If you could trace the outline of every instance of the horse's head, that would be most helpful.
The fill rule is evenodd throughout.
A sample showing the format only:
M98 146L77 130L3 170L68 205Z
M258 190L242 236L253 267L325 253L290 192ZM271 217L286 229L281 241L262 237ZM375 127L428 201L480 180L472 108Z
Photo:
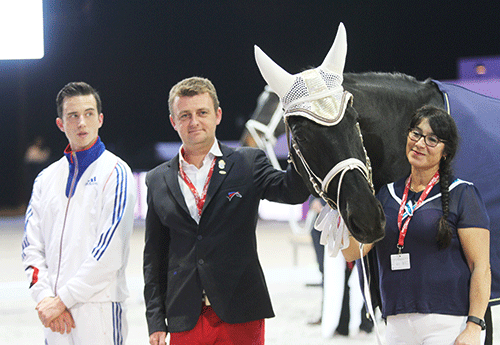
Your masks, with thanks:
M385 218L381 205L374 196L369 159L364 148L358 122L358 115L351 105L352 95L344 91L342 86L344 65L347 49L345 28L341 23L334 43L321 66L292 76L280 67L257 47L255 51L257 64L264 78L273 90L280 96L285 112L285 122L291 133L290 153L295 166L312 193L320 196L333 208L338 208L352 235L361 243L370 243L378 241L384 236Z

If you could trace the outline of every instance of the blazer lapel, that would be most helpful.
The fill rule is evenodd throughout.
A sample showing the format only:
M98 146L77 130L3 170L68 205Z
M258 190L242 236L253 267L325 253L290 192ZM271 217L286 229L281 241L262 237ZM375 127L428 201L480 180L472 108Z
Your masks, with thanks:
M207 192L205 203L203 209L205 209L221 186L223 182L227 177L230 173L232 167L234 163L233 159L231 158L233 151L235 150L219 142L220 147L223 154L223 156L217 158L213 173Z
M164 177L169 191L173 195L173 199L177 202L188 215L190 215L189 209L186 204L184 196L180 188L178 180L179 170L179 157L178 155L172 159L169 163Z

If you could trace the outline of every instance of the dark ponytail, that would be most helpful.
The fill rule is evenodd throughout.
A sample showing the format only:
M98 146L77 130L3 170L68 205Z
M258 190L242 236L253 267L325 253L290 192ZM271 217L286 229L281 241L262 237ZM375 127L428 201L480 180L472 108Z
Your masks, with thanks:
M439 249L443 249L448 247L450 245L452 237L452 231L448 223L449 209L449 180L451 173L451 169L450 165L447 161L446 157L442 157L440 164L440 175L441 195L443 215L439 220L438 231L436 238Z

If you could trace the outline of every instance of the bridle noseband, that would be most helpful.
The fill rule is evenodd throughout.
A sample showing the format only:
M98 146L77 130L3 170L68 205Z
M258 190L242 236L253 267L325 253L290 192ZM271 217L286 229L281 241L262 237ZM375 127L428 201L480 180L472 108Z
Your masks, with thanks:
M356 158L348 158L338 163L328 172L326 176L322 179L312 170L302 153L296 140L291 133L290 127L288 121L287 111L285 111L284 119L287 139L289 150L289 162L293 163L296 171L300 174L297 164L293 158L292 149L300 160L309 177L309 180L315 191L332 209L336 209L340 211L340 192L343 178L346 172L355 169L359 170L367 180L373 193L374 193L374 188L373 184L371 163L363 143L363 138L358 121L356 125L364 152L366 160L366 164ZM337 194L337 198L336 202L327 196L328 188L331 182L340 173ZM293 109L294 115L301 112L307 113L309 120L314 114L305 109L298 109ZM339 119L334 124L338 124L342 119L345 113L345 110ZM352 100L352 95L350 99Z

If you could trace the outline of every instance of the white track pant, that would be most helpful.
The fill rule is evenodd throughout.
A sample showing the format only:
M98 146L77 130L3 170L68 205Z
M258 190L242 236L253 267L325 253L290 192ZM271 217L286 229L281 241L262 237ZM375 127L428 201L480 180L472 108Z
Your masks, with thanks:
M386 337L388 345L454 345L456 337L465 329L466 323L466 316L459 316L436 314L423 314L413 313L411 314L402 314L394 316L389 316L387 320ZM484 344L486 332L482 330L480 344Z
M328 252L325 247L324 266L324 273L323 306L321 330L323 338L332 338L339 323L341 311L344 292L344 286L346 263L341 251L335 258L328 256ZM358 333L361 320L361 311L364 304L363 296L360 288L357 267L355 265L348 281L350 289L349 301L350 309L349 334L354 335Z
M87 345L91 344L108 345L121 345L125 344L127 332L127 325L123 303L111 302L106 302L102 303L92 303L78 304L70 309L72 315L76 326L69 334L63 334L52 332L49 328L45 328L45 341L46 345Z

